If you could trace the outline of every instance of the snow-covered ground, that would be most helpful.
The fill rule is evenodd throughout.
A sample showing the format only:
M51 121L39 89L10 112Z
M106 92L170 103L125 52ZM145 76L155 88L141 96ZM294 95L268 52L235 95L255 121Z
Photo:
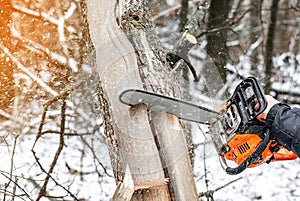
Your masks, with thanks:
M205 151L203 145L199 145L195 150L195 155L194 174L198 192L204 192L208 190L213 190L223 186L234 180L236 181L219 190L214 193L214 199L221 201L234 201L241 200L245 201L260 200L266 201L279 200L288 200L295 201L300 199L300 160L280 162L276 162L249 169L236 176L227 175L220 165L216 152L211 144L207 144ZM69 191L81 199L92 201L109 201L115 189L115 183L114 178L105 174L103 168L94 161L93 154L87 149L79 138L70 137L66 137L64 149L59 158L58 163L55 167L52 177L60 184L68 188ZM8 192L11 192L16 183L17 194L24 194L23 189L29 195L30 199L24 195L22 198L15 198L15 200L35 200L39 191L37 185L41 186L46 176L37 165L31 150L36 137L33 135L26 136L19 136L14 155L12 150L14 141L11 137L7 137L5 142L1 142L0 151L1 160L0 167L0 199L3 199L3 193L5 185L9 184ZM42 138L34 149L45 169L48 170L58 146L59 141L59 137L52 134ZM100 158L102 164L107 170L109 175L113 175L109 166L109 158L107 149L105 144L98 144L96 149ZM72 200L70 196L67 192L56 184L50 182L48 186L50 195L61 196L68 200ZM199 143L203 141L203 135L200 131L193 133L195 143ZM71 173L67 166L68 166L83 173L81 174L75 172ZM8 183L11 171L12 171L12 182ZM204 153L207 174L205 178ZM14 165L12 169L11 168L12 161ZM96 167L98 171L94 171Z
M93 154L87 150L82 141L75 137L65 138L65 145L53 172L52 176L60 185L64 186L79 199L94 201L105 200L109 200L115 188L115 182L114 178L105 174L101 166L94 161ZM3 142L0 147L0 156L1 160L0 167L0 200L3 200L5 187L8 183L7 195L16 187L16 195L23 195L15 200L36 200L39 190L38 186L42 186L47 175L42 172L38 166L31 150L35 140L35 135L30 136L19 136L16 148L13 155L13 139L7 137L6 142ZM59 136L45 136L38 143L34 149L41 163L47 172L52 162L59 143ZM66 200L73 200L64 189L55 184L50 180L47 190L49 190L50 195L60 197ZM111 169L107 167L109 163L108 153L105 145L97 147L102 157L100 162L107 168L109 175L112 175ZM68 166L75 170L80 172L69 171ZM10 172L12 172L12 182L9 183L10 177ZM8 200L12 200L10 196L6 196ZM24 195L25 190L28 196ZM11 165L13 161L13 167ZM48 200L44 198L43 200Z

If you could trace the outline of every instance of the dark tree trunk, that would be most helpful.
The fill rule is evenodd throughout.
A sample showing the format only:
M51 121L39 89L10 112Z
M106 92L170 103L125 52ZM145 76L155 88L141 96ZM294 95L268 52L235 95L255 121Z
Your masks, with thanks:
M179 24L180 31L184 31L184 28L188 20L187 18L188 10L188 1L190 0L182 0L181 5L180 20L180 26Z
M260 23L261 19L261 11L262 1L253 0L251 1L252 5L252 6L250 14L250 26L251 30L250 39L250 46L259 40L260 37L262 37L262 27ZM258 73L257 70L258 60L259 62L258 55L258 48L260 47L253 47L256 49L251 49L251 55L250 55L252 71L256 74Z
M210 6L209 11L208 26L208 30L218 29L217 31L213 31L213 32L207 35L207 52L210 57L211 57L219 72L221 78L224 83L226 82L226 65L228 57L228 52L226 44L227 40L227 31L226 27L228 23L227 24L228 15L230 7L230 1L216 0L212 0ZM218 28L223 27L222 30ZM212 72L214 74L218 72Z
M272 1L271 12L271 19L268 31L267 38L266 49L266 53L265 60L266 58L265 65L265 93L268 94L270 93L271 87L271 80L273 65L272 59L273 55L274 43L275 34L276 26L278 6L279 0L274 0Z

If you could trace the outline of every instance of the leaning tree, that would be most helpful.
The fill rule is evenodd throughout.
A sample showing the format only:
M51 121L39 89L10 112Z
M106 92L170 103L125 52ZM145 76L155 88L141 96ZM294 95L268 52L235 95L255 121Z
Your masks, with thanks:
M198 200L198 197L193 177L183 124L174 116L157 112L148 113L146 104L141 104L130 108L119 102L119 94L124 90L130 88L143 89L173 96L179 97L181 92L179 85L174 77L154 31L147 7L147 1L103 1L87 0L87 13L90 33L96 53L96 64L100 79L98 95L101 103L102 115L105 120L105 131L110 151L112 165L116 179L119 185L114 195L114 199L127 200Z

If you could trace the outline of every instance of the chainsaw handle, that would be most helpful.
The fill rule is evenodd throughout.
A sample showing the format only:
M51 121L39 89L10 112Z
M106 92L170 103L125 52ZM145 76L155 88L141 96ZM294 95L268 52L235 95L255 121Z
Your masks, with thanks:
M271 137L269 129L266 129L265 132L265 136L263 140L257 149L245 160L238 166L233 168L232 167L228 167L225 169L227 174L232 175L236 175L240 173L246 169L249 165L253 164L253 163L257 158L261 156L264 151L267 147L270 139L271 139Z

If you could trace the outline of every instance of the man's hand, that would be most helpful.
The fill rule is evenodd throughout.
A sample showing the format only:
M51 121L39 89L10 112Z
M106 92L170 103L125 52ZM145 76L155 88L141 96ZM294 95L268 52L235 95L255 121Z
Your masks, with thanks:
M272 106L273 106L278 103L280 102L278 101L271 96L270 95L266 95L267 105L266 109L259 115L257 117L258 120L262 122L265 122L266 120L267 115ZM257 101L256 100L255 110L258 110L259 109L259 105Z

